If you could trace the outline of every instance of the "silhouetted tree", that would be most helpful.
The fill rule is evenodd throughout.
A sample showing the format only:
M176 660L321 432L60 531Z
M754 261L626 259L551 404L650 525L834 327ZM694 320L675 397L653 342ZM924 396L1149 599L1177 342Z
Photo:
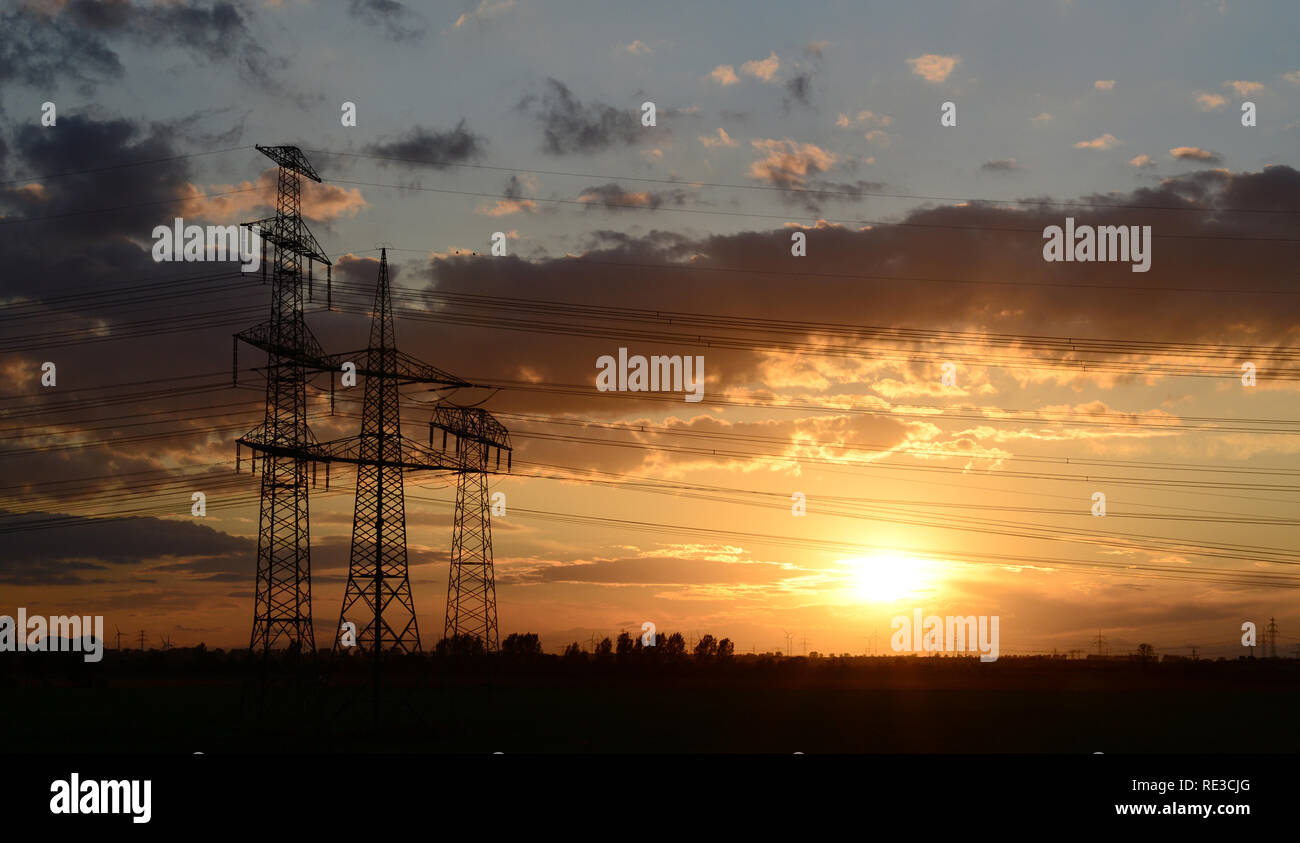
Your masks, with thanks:
M581 661L586 662L586 654L582 652L580 645L576 641L566 646L563 655L565 662Z
M1155 655L1154 647L1148 643L1140 643L1137 652L1138 659L1143 662L1151 661Z
M613 645L610 637L605 637L597 645L595 651L595 657L598 662L607 662L613 659Z
M710 634L705 634L697 643L694 649L694 654L698 660L706 660L711 659L717 655L718 644L716 639Z
M662 638L657 642L657 646L662 648L662 655L669 658L678 657L685 655L686 649L686 645L684 637L679 633L673 633L670 635Z
M439 641L435 649L436 654L441 657L452 657L456 658L479 657L484 655L486 651L483 640L479 637L465 634L457 634Z
M534 657L541 656L543 652L542 646L538 635L533 633L520 634L512 633L502 642L501 649L503 654L520 657Z
M618 636L616 647L616 654L621 658L625 658L631 655L635 648L635 644L634 640L630 634L625 631Z
M728 638L724 638L717 644L717 658L720 660L730 660L734 655L734 643Z

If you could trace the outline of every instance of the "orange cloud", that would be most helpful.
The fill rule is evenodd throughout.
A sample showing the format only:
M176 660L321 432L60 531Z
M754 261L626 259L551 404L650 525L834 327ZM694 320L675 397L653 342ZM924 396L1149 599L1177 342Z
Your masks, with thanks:
M715 81L724 86L735 84L739 81L734 69L731 65L720 65L711 72L710 77Z
M1090 141L1083 141L1077 142L1073 147L1077 149L1094 149L1107 150L1113 148L1119 144L1118 139L1110 133L1106 133Z
M261 173L255 182L242 182L238 184L212 185L206 191L193 184L186 184L183 189L181 215L232 222L247 221L245 217L268 216L273 213L278 173L274 167ZM336 219L343 216L355 216L367 203L358 188L349 189L305 180L302 184L302 214L305 219L319 222ZM228 193L222 197L213 194Z
M946 56L935 54L927 54L914 58L910 58L906 60L914 75L918 76L931 83L940 83L946 80L961 60L959 56Z
M760 139L751 141L754 148L765 156L751 164L750 176L784 186L803 186L809 174L825 172L837 162L838 156L812 144L801 144L791 140Z
M780 66L780 61L773 51L767 59L747 61L740 67L743 72L767 82L773 81Z
M1227 81L1223 83L1223 87L1230 87L1236 92L1238 96L1244 97L1264 90L1264 85L1261 83L1250 81L1235 80L1237 81Z
M720 147L735 147L740 144L730 137L723 128L718 128L716 135L703 135L699 136L699 140L704 146L709 148Z
M1203 111L1208 111L1223 107L1226 103L1226 99L1221 95L1204 92L1197 95L1196 100Z

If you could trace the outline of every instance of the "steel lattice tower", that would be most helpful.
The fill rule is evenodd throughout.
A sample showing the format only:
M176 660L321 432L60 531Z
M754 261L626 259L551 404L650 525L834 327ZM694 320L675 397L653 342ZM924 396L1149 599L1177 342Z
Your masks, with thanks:
M351 615L365 619L357 634L357 645L366 651L376 653L386 650L417 653L421 648L408 571L398 382L395 376L382 374L396 372L398 364L385 250L381 254L366 369L381 373L366 377L359 447L361 462L358 466L349 574L335 644L337 650L344 621Z
M266 652L284 643L291 650L315 651L311 606L308 500L308 449L312 440L306 421L306 359L322 355L303 318L304 259L330 263L301 217L301 177L322 181L300 150L291 146L256 147L279 165L275 217L252 224L273 247L271 264L272 305L269 321L235 336L267 351L265 420L261 426L237 441L263 455L254 622L249 648ZM263 274L267 271L263 244Z
M446 407L437 409L430 429L439 428L455 436L455 453L459 468L444 631L444 639L459 635L481 638L488 652L499 651L499 641L487 477L490 472L489 457L491 449L497 449L496 470L500 469L500 451L510 452L509 436L504 427L486 411L473 408Z

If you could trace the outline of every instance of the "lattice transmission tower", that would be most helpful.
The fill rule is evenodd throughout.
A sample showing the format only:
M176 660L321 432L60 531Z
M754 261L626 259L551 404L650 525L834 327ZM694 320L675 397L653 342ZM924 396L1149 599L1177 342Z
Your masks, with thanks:
M443 451L447 446L448 435L454 437L458 477L444 632L446 640L458 635L480 638L489 652L499 651L499 640L487 476L500 470L501 452L507 453L506 471L510 471L511 449L508 431L491 414L481 408L437 407L430 425L431 445L434 430L443 431ZM495 467L489 460L495 449Z
M402 436L400 426L399 385L417 383L456 388L470 384L397 351L386 252L382 251L375 294L369 347L352 355L365 361L357 371L365 375L361 432L357 438L322 444L327 459L357 464L356 496L348 579L334 649L341 649L343 624L350 620L358 624L356 647L377 656L384 651L419 652L421 647L408 570L404 497L404 470L457 470L459 464L442 453L422 446Z
M235 370L237 379L237 346L240 339L267 352L265 418L261 425L238 440L237 448L248 445L254 452L254 470L260 453L262 468L254 620L249 649L267 652L283 644L290 650L312 652L315 648L311 609L308 493L308 466L312 437L306 422L306 360L325 356L303 320L304 264L319 261L327 266L331 264L301 216L301 178L322 181L299 148L289 146L255 147L279 166L275 217L253 223L262 238L262 268L264 281L267 273L266 244L272 245L271 275L272 299L270 320L236 335Z

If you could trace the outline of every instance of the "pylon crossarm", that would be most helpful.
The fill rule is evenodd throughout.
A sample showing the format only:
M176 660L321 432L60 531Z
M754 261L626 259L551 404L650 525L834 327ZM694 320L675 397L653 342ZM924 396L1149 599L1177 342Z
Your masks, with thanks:
M433 428L442 430L458 438L477 442L490 447L509 451L511 447L507 429L487 411L480 408L466 408L450 406L435 406L431 423Z
M322 180L299 147L286 145L280 146L265 146L258 144L254 147L273 160L280 167L291 170L319 183Z
M345 360L357 363L356 373L363 376L389 378L403 384L420 383L454 387L472 387L473 384L435 367L424 363L402 352L390 350L386 354L396 357L396 365L391 368L372 366L369 361L376 358L375 349L366 348L328 356L338 368Z
M250 329L236 333L235 337L254 347L315 370L324 371L336 371L341 365L341 360L338 355L327 355L314 336L304 323L301 345L289 345L277 340L275 332L269 323L262 323Z
M278 247L282 250L306 258L310 258L327 266L333 264L317 240L305 225L297 225L294 236L284 236L277 229L278 217L271 217L240 224L245 227L257 226L259 236L268 243Z
M324 462L338 462L359 465L373 465L411 470L457 471L459 467L454 458L419 444L398 434L386 437L387 442L397 441L398 455L396 459L390 458L376 459L362 455L363 437L357 436L324 442L306 449L309 458Z

